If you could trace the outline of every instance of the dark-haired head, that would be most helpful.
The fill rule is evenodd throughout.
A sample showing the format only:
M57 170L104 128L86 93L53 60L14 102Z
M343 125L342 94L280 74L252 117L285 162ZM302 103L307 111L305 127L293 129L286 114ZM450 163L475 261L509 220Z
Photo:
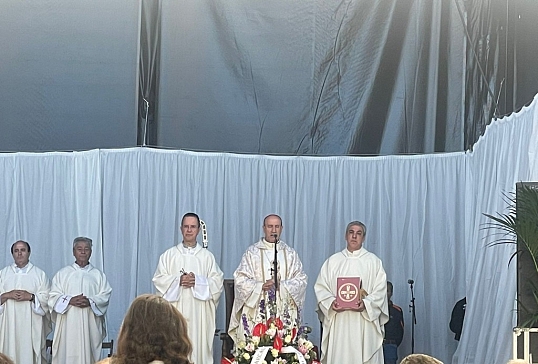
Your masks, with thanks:
M12 244L11 249L11 254L13 254L13 250L15 245L18 243L22 243L26 244L28 251L29 252L31 252L31 250L30 246L28 242L21 240L20 240L16 241L16 242Z
M181 221L181 225L183 225L185 218L190 217L195 217L198 223L198 227L200 227L200 220L199 216L195 213L191 212L187 212L189 213L184 214Z

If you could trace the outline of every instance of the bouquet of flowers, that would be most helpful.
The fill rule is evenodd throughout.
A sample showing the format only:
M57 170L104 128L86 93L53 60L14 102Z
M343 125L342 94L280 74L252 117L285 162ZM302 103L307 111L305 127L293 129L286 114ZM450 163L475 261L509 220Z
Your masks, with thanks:
M293 320L286 305L280 318L277 314L276 299L274 291L269 291L269 295L267 305L265 299L261 300L259 306L259 313L255 320L249 320L244 314L242 318L242 322L246 335L246 340L237 344L234 354L236 363L241 364L319 364L313 344L307 338L304 326L298 326L299 319Z

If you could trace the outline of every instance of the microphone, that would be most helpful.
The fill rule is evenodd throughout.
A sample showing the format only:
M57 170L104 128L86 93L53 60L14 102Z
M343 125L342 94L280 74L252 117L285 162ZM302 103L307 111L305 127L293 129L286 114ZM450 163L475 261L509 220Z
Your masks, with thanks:
M274 237L275 243L278 243L278 235L276 234L272 234L273 239Z
M414 284L414 280L413 279L409 279L408 282L408 284Z

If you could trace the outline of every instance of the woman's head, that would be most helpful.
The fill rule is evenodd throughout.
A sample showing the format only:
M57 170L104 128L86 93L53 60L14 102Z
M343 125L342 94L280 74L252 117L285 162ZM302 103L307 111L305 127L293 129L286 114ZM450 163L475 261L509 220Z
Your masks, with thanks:
M437 359L425 354L411 354L407 356L401 361L401 364L444 364L439 360Z
M7 355L0 353L0 364L12 364L14 363Z
M118 349L115 359L122 359L114 362L133 363L148 363L154 360L160 360L167 364L180 364L189 363L188 358L192 351L192 345L188 337L186 321L178 310L166 300L156 295L145 294L136 298L132 303L125 316L118 339Z

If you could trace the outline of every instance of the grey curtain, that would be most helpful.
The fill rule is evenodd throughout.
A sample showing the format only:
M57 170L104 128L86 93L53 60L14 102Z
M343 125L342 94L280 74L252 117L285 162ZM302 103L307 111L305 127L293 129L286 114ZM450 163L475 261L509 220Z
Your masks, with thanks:
M0 8L0 151L29 151L74 150L134 146L137 138L136 117L137 56L139 25L139 5L137 1L127 0L109 1L105 0L85 1L79 0L71 1L55 0L24 2L13 0L1 0Z
M181 1L161 0L70 2L55 0L34 3L6 0L0 5L0 83L0 151L76 150L144 145L200 150L290 154L376 154L424 153L469 150L493 116L503 115L515 109L515 85L538 78L532 66L532 42L522 36L534 30L523 27L532 11L524 0L307 0L301 1L193 0ZM534 95L537 87L525 89Z
M513 62L500 61L512 48L506 46L508 11L503 1L423 1L310 0L297 3L283 1L261 2L239 1L163 1L160 75L157 105L159 113L153 126L156 130L153 145L200 150L215 150L256 153L311 154L375 154L426 153L469 149L482 133L489 119L506 111L510 105L497 105L501 80L507 89L506 75Z

